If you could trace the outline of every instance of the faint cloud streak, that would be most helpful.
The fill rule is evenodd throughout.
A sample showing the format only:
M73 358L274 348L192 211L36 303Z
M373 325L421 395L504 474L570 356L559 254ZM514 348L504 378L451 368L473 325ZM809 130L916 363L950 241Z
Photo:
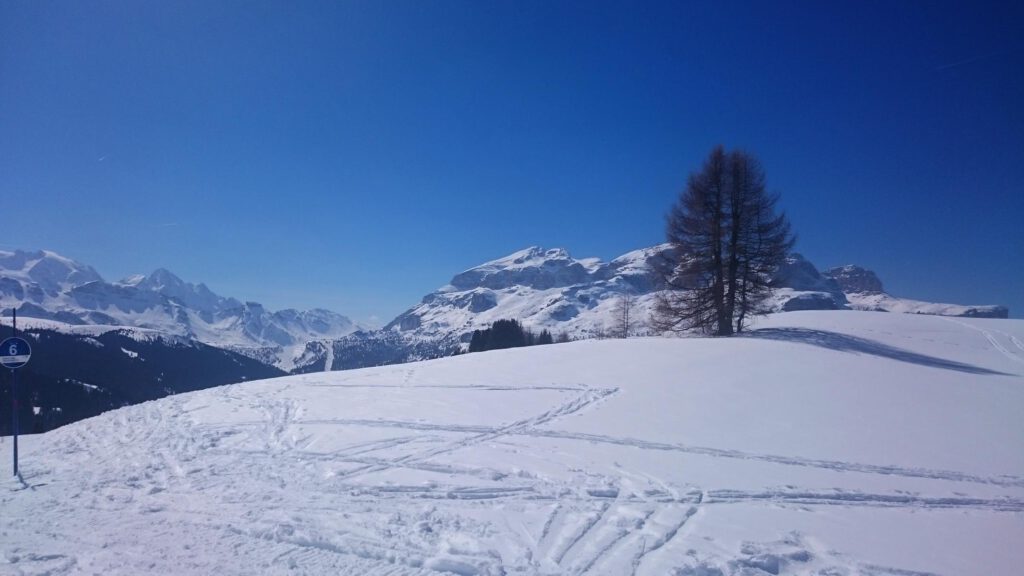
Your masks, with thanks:
M933 68L936 72L949 70L955 68L972 64L981 61L1001 56L1015 52L1017 50L1001 50L989 53L988 53L947 64Z

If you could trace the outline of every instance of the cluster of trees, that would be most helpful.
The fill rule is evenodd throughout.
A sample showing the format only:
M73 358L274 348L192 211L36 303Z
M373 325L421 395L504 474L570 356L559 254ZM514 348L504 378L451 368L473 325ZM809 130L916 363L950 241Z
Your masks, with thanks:
M665 289L657 300L652 325L663 331L698 331L710 335L727 336L741 332L753 316L766 313L765 303L771 292L770 282L772 275L789 253L795 241L785 214L775 212L779 196L766 191L764 171L755 157L742 151L727 152L719 145L710 154L700 171L690 175L685 189L667 216L666 238L675 248L657 268Z
M505 319L493 322L490 328L474 331L471 338L468 351L473 352L555 343L555 339L547 329L543 330L537 335L522 326L516 319ZM569 340L563 333L558 340L560 342Z

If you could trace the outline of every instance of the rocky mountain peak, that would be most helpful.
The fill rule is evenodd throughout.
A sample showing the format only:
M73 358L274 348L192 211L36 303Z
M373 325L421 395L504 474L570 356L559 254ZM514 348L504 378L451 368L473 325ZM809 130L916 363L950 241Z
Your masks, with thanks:
M546 250L540 247L533 246L496 260L491 261L465 271L453 277L450 284L453 290L467 290L475 288L504 289L513 286L524 286L539 289L573 285L586 281L595 268L592 262L574 260L566 250L559 248Z
M33 251L16 250L12 252L0 251L0 269L4 276L33 284L48 294L55 294L72 287L102 280L102 278L92 267L84 265L55 253L43 250Z
M884 293L882 282L873 271L867 269L860 266L850 264L848 265L832 268L827 271L826 275L835 280L844 292L849 293L874 294L879 294Z

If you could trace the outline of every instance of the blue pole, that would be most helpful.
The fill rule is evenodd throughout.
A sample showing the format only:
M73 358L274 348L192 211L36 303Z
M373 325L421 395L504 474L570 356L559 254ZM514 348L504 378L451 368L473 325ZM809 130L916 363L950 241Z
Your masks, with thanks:
M16 373L15 369L11 369L11 374L12 410L13 414L12 418L13 438L13 473L16 478L18 474L18 409L16 379ZM12 312L12 326L13 336L17 337L16 318L16 308Z
M18 409L16 381L16 371L12 369L11 371L12 383L12 394L13 416L12 420L13 432L13 470L14 476L18 476L18 430L19 426L18 419Z

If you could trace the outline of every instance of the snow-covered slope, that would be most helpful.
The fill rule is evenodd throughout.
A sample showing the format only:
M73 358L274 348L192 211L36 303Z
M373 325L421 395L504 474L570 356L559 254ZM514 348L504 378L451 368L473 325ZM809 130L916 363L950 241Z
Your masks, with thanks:
M20 428L23 432L43 432L117 408L174 394L237 382L282 376L285 372L234 352L200 343L193 339L154 330L119 326L69 325L49 320L19 319L19 335L31 343L33 350L31 362L19 370L17 387ZM10 434L12 418L0 418L0 434ZM10 390L5 381L0 402L10 406ZM0 333L11 334L10 320L0 321Z
M221 387L128 407L30 439L22 445L23 480L0 485L0 572L16 574L287 574L760 575L769 574L916 575L1015 574L1024 563L1024 377L1024 322L844 311L780 313L762 320L747 337L607 340L481 353L408 365L300 376Z
M145 328L194 339L207 344L232 350L289 371L309 343L343 336L360 328L343 315L322 309L269 311L259 304L219 296L204 285L185 282L164 268L147 275L137 275L116 283L105 282L92 268L51 252L0 252L0 309L17 308L22 316L55 320L74 325L88 324Z

